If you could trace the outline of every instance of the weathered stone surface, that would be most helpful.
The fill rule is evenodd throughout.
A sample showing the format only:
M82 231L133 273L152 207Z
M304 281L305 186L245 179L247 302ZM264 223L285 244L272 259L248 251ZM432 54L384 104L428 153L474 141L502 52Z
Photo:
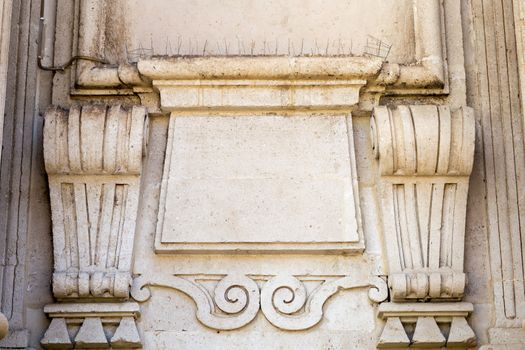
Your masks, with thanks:
M45 348L86 347L164 349L351 349L440 347L444 348L521 349L525 341L523 213L524 164L525 10L524 0L389 0L187 1L157 0L146 5L142 1L66 0L4 0L0 6L0 135L0 311L9 321L9 335L0 341L0 349L38 348L40 339ZM51 133L46 119L42 149L42 106L57 104L70 112L55 109L57 123ZM133 110L149 115L140 128L133 127ZM57 303L51 305L51 279Z
M283 245L279 250L307 249L305 245L321 250L329 243L343 242L340 250L352 242L359 242L361 233L357 194L354 184L355 156L352 151L351 119L345 115L276 117L271 116L207 117L186 117L173 115L171 119L167 155L162 188L156 249L163 250L171 244L177 249L207 250L206 244L216 244L222 251L232 244L237 250L270 249L272 244Z
M52 320L41 342L42 346L48 349L71 348L75 347L94 348L100 347L108 348L110 344L115 348L134 348L141 347L142 343L134 320L140 316L139 305L133 302L98 303L76 302L70 302L45 305L44 310ZM74 341L69 337L74 335Z
M123 317L120 322L118 327L110 341L113 348L137 348L141 347L141 340L133 317Z
M109 345L107 341L106 336L104 332L100 318L96 317L87 317L82 324L75 338L75 348L109 348Z
M446 340L433 317L419 317L416 324L414 334L412 338L412 342L414 347L425 347L432 348L439 347L445 345Z
M65 319L63 318L53 318L40 343L44 348L49 349L58 349L63 348L68 349L73 348L73 344L71 341L68 331Z
M400 320L398 317L389 317L378 341L377 348L401 348L406 347L410 345L410 341Z
M389 302L380 304L378 316L386 321L378 342L378 348L404 348L408 346L419 348L436 348L446 345L446 348L468 348L477 346L476 338L466 319L473 310L472 304L463 302L459 303L442 302L426 303L397 303ZM438 324L449 331L443 332ZM411 340L407 337L411 333Z
M452 347L471 347L476 345L476 337L473 331L468 324L464 317L453 317L449 333L447 340L447 346Z

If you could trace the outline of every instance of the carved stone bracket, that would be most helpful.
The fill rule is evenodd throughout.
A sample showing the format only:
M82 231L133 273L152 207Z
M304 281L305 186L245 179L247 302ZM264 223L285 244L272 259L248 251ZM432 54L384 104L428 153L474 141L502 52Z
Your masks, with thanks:
M474 149L474 118L471 108L465 108L452 112L445 106L421 106L376 107L372 121L372 136L380 170L380 191L384 230L390 271L389 284L392 300L434 300L438 299L457 300L463 296L465 284L463 269L465 221L469 176L472 168Z
M475 335L466 322L466 318L472 310L472 305L467 303L397 303L397 301L460 300L463 296L466 282L463 266L465 223L469 176L472 169L474 150L474 117L471 109L465 108L452 112L445 106L420 105L416 106L376 107L371 123L373 143L380 170L380 191L384 229L390 273L388 279L392 302L380 305L379 314L386 322L377 347L384 348L415 346L430 347L475 346Z
M134 320L140 315L138 304L131 302L125 303L67 303L47 305L44 310L52 319L51 323L41 341L42 346L47 349L82 348L136 348L141 347L141 340Z
M197 307L196 317L201 323L210 328L221 330L231 330L240 328L251 322L255 317L260 309L268 321L278 328L285 330L303 330L311 328L320 322L323 316L323 306L327 300L339 291L345 289L369 288L369 299L376 303L384 301L387 297L388 293L385 281L379 277L371 277L369 281L362 281L348 276L338 279L324 282L308 295L304 283L294 276L275 276L265 283L261 289L254 280L244 275L227 275L216 285L213 296L207 289L197 282L173 275L165 275L156 277L140 276L134 280L131 292L134 299L140 302L146 302L151 296L150 287L165 287L177 290L187 295L193 299Z
M131 262L139 194L142 163L144 125L146 112L144 107L123 108L122 106L88 105L72 107L69 112L58 108L50 108L46 113L44 131L45 166L48 174L52 215L54 255L53 293L56 298L66 302L46 306L44 311L53 319L42 341L42 345L48 348L96 348L123 347L127 348L140 346L140 339L133 319L138 316L138 305L134 303L107 303L102 300L123 301L129 297ZM78 324L80 328L76 334L70 329ZM110 338L106 336L116 326L116 330ZM89 300L100 302L95 304L84 302Z
M53 277L53 290L57 299L72 298L102 297L127 298L129 289L131 260L140 181L145 108L137 107L127 110L119 106L88 105L83 107L74 107L68 112L53 107L46 114L44 133L45 163L49 181L52 216L55 270Z

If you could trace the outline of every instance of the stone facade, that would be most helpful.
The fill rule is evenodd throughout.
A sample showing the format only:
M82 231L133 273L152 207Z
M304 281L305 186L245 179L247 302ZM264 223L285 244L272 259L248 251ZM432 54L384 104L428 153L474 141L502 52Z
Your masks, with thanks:
M0 7L0 177L0 349L122 348L165 349L315 349L450 348L518 349L525 347L525 250L522 219L525 202L525 98L525 3L521 0L481 0L257 1L89 0L5 0Z

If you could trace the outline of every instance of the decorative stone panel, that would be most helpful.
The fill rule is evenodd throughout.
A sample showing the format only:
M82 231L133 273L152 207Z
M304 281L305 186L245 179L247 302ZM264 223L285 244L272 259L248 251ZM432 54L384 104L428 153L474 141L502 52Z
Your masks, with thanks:
M140 71L150 79L160 95L161 110L171 112L161 189L155 243L155 252L164 254L183 253L314 253L318 254L361 253L364 249L355 156L351 110L358 104L361 88L379 73L382 62L375 59L352 57L233 57L208 57L204 58L158 58L139 62Z
M263 284L260 288L255 279L245 275L231 274L224 277L217 282L213 293L209 292L203 285L194 279L186 277L171 275L157 276L141 276L134 279L131 293L134 299L140 302L144 302L151 298L151 287L165 287L184 293L194 301L197 307L196 316L200 323L212 329L221 330L232 330L241 328L254 320L260 310L269 322L274 326L283 330L305 330L311 328L320 322L324 316L323 307L327 300L341 290L368 289L368 296L371 302L376 303L383 302L389 296L385 281L379 277L371 277L367 280L359 274L336 279L325 277L321 284L308 295L304 282L295 276L285 275L272 276L258 281Z
M373 268L342 268L338 273L326 265L318 275L310 269L299 267L287 272L281 268L265 266L266 260L275 262L282 256L282 264L291 259L304 262L320 258L335 262L337 255L352 255L349 261L365 260L361 209L357 174L352 111L357 109L363 87L380 73L382 62L376 58L342 57L187 57L143 60L138 63L139 71L150 79L160 98L160 111L170 112L159 195L152 200L158 207L155 237L155 254L142 253L136 268L131 294L147 314L162 300L156 289L187 295L196 304L195 319L204 326L219 331L241 329L257 319L264 319L265 326L290 331L310 330L323 321L326 302L344 290L360 296L368 294L371 304L383 302L389 296L386 281ZM198 269L197 261L216 255L218 261L230 258L234 264ZM232 256L258 259L263 267L252 268L236 266ZM365 303L364 307L373 313L373 306ZM157 268L161 260L166 268Z

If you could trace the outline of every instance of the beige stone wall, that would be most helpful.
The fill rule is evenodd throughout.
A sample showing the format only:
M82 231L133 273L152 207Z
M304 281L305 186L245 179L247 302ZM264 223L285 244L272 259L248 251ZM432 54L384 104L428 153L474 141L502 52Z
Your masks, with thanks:
M59 0L27 1L0 9L0 80L6 87L3 133L0 215L0 310L9 320L10 334L0 342L0 348L76 348L213 349L364 349L418 346L519 349L525 341L525 306L522 220L525 167L523 101L523 0L284 1L148 1ZM42 4L45 27L37 28ZM12 11L11 25L4 21L4 11Z
M51 230L46 176L43 168L42 147L42 113L50 103L51 89L51 73L40 71L37 66L40 7L40 1L3 1L2 43L0 51L0 70L5 76L0 79L5 89L0 88L0 108L3 122L2 149L0 179L0 284L2 292L0 298L0 310L6 317L9 323L9 334L0 341L0 348L19 348L38 347L41 338L49 322L43 312L43 305L52 301L50 281L50 274L52 270L52 257ZM45 4L45 13L55 11L51 3Z

